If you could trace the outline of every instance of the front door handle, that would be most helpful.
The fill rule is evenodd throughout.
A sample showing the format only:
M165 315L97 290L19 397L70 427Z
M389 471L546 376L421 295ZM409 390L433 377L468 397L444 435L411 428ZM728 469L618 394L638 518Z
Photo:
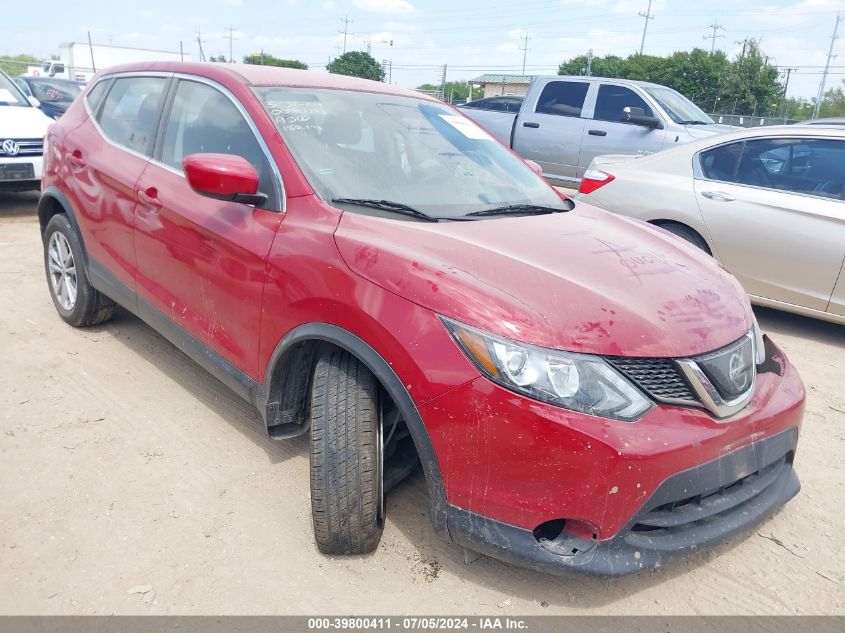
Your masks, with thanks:
M138 190L137 195L138 199L144 204L150 207L157 208L162 208L162 203L158 197L158 193L156 187L149 187L143 190Z
M607 132L603 130L598 130L592 129L594 130L589 130L587 134L595 136L600 136L602 137L607 135Z
M539 123L533 122L525 122L524 121L523 126L527 128L538 128L540 127Z
M700 194L709 199L716 201L726 202L730 202L735 200L735 198L723 192L719 191L705 191Z

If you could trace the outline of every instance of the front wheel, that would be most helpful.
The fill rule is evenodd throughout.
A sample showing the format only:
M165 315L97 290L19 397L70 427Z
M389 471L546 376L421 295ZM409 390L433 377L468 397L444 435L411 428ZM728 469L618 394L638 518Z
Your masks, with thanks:
M318 549L325 554L363 554L376 550L382 534L384 519L383 450L378 381L369 369L348 352L333 349L318 359L314 374L311 393L311 431L310 476L313 526Z

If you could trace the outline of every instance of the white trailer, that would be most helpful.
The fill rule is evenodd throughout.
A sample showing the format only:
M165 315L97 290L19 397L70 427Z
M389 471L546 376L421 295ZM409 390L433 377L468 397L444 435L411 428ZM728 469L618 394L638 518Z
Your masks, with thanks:
M30 69L28 74L72 79L86 81L90 80L95 72L111 66L127 63L150 61L191 61L191 56L188 52L158 50L96 44L90 45L86 42L70 42L59 45L59 60L45 60L39 69Z

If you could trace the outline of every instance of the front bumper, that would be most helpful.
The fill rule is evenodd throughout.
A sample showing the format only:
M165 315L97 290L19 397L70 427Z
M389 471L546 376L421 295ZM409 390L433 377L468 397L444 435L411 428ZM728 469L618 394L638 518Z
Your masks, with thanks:
M38 189L42 178L43 164L43 157L39 155L22 155L14 157L0 157L0 190L23 190ZM31 171L26 167L31 166Z
M783 353L766 339L767 359L759 368L754 394L745 409L729 419L717 420L701 409L661 405L631 424L580 414L526 399L480 377L424 405L421 410L441 467L447 501L447 528L452 540L472 550L553 573L576 570L605 575L622 575L662 564L673 557L711 546L765 518L798 492L799 486L792 462L804 408L804 386ZM566 524L562 546L542 527L565 520ZM570 531L588 541L566 541ZM577 555L562 555L574 542Z
M792 429L746 446L717 459L674 475L663 483L617 536L609 540L593 542L561 533L561 546L552 543L553 551L536 539L533 531L507 524L451 506L447 510L447 528L453 541L471 550L515 564L554 574L561 574L574 571L603 576L621 576L660 566L671 559L715 546L765 519L799 492L800 484L791 464L798 437L797 429Z

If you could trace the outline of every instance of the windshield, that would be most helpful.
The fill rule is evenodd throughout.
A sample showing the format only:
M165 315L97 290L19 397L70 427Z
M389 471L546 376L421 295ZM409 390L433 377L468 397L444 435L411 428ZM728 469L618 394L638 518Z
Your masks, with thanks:
M81 92L82 84L71 80L51 79L34 79L29 82L33 94L39 101L52 103L61 102L72 102L75 97Z
M25 97L17 86L4 74L0 72L0 106L30 107L30 103Z
M646 92L655 99L671 118L675 122L680 124L694 122L701 122L713 125L714 121L697 106L688 99L676 91L665 87L645 87Z
M323 89L264 87L255 90L315 191L325 200L350 199L389 200L441 218L460 218L470 213L511 205L537 205L563 210L567 208L562 199L522 161L475 124L453 110L435 102L415 98L384 94ZM367 211L358 207L343 207L355 211Z

